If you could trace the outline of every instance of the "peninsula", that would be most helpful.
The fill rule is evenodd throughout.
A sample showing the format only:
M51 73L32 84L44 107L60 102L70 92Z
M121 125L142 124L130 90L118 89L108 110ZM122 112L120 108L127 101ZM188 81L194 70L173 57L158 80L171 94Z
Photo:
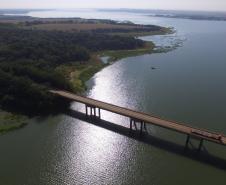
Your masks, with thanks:
M77 18L43 19L29 17L9 16L0 16L0 82L1 86L0 93L0 111L14 112L31 115L51 113L55 112L57 106L64 110L69 106L69 102L62 99L49 93L48 88L68 90L77 93L81 93L86 89L85 82L96 72L108 64L102 62L100 57L105 55L109 56L111 62L123 57L148 53L152 52L155 45L151 42L146 42L137 38L137 36L159 34L167 34L171 33L171 29L153 25L138 25L127 21L123 22L118 22L110 20L84 19ZM11 129L2 121L0 122L4 124L4 128Z

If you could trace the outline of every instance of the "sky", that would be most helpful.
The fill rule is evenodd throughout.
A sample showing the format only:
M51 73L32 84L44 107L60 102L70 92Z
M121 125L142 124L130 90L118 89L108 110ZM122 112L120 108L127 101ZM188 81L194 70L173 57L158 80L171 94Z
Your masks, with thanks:
M193 10L216 11L226 11L226 0L0 0L0 9L8 8L10 9L14 8L23 9L30 8L35 9L42 8L49 9L54 8L58 9L71 8L124 8L147 9L152 9L175 10Z

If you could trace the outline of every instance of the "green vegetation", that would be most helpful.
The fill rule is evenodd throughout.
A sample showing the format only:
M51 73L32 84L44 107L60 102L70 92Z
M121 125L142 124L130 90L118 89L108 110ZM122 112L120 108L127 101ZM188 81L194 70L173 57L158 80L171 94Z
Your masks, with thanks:
M151 42L146 42L133 37L141 35L165 34L170 33L171 29L152 25L137 25L130 22L123 23L119 23L110 20L68 19L41 19L25 17L0 16L0 82L1 86L0 91L0 132L4 132L22 127L27 124L23 114L36 115L53 113L67 109L70 102L49 93L48 89L59 89L73 91L76 93L82 93L86 88L85 82L94 75L98 71L107 65L102 63L99 56L110 56L110 62L112 62L125 57L145 54L153 52L154 44Z
M5 112L0 110L0 134L3 133L13 130L21 128L27 125L26 120L27 120L26 116L19 115L10 113L9 112Z
M64 104L65 108L67 105L60 99L51 95L48 91L47 87L41 84L37 83L27 76L26 77L26 73L21 73L21 74L17 76L14 72L12 68L9 68L9 72L4 71L0 69L0 82L1 86L0 93L0 104L2 109L6 110L19 112L24 113L24 112L29 113L37 113L35 114L43 113L49 110L53 111L54 110L56 105L60 105L61 108Z
M121 59L127 57L137 56L141 55L148 54L152 53L155 46L154 45L152 42L146 42L143 48L141 48L134 50L125 50L113 51L115 50L111 51L106 51L101 53L101 56L109 56L110 58L109 57L109 62L113 62Z
M85 81L89 79L93 74L103 67L103 64L100 62L95 54L106 50L123 51L134 50L145 47L145 42L141 40L131 37L90 32L79 32L75 33L55 31L48 31L24 29L14 24L5 23L0 25L0 82L1 86L0 93L0 108L9 111L24 112L34 114L52 112L59 108L65 109L68 105L68 102L52 95L48 91L48 89L62 89L77 92L81 92L85 90ZM71 67L71 71L67 70Z
M90 79L93 75L101 69L107 65L105 64L103 64L98 56L99 55L95 53L93 54L92 54L90 59L88 62L80 64L70 63L66 65L61 65L56 68L56 71L60 73L65 74L66 79L67 78L71 85L73 90L78 93L81 93L85 91L86 89L86 84L85 86L86 81Z
M138 36L147 35L166 34L171 32L171 28L166 28L154 25L143 25L135 24L131 22L118 22L110 20L85 19L75 18L60 19L54 18L56 19L38 19L32 20L34 19L27 20L20 24L22 28L28 29L45 30L52 31L77 32L91 32L97 34L108 34L124 36Z

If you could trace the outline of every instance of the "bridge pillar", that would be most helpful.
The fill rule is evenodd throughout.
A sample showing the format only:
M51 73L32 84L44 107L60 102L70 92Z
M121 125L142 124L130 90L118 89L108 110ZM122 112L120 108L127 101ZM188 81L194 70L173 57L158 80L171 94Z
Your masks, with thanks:
M100 120L101 116L100 108L97 108L98 110L98 115L97 113L96 107L87 105L85 105L86 116L88 116L88 115L92 117L93 115L95 118L99 118ZM89 113L90 111L90 115Z
M85 107L86 116L88 116L88 108L86 104Z
M93 116L93 109L94 108L90 107L90 116Z
M146 130L147 132L147 127L145 122L143 122L145 132Z
M96 106L94 109L94 116L99 119L101 119L101 113L100 108L97 108L98 112L97 114L96 110Z
M133 129L133 124L136 130L138 130L136 123L140 123L140 133L141 135L143 133L143 129L147 130L146 125L143 121L131 118L130 119L130 131L134 130Z
M201 139L199 145L198 149L198 153L201 151L203 144L204 139Z
M99 118L100 120L101 118L101 111L100 110L102 109L98 108L98 110L99 116L98 114Z
M136 122L134 119L130 118L130 130L133 130L133 124L135 128L137 131L137 127Z
M140 123L140 133L141 135L143 131L143 127L144 123L142 120Z
M188 146L190 139L190 135L188 133L185 146L185 150L188 149L189 146Z
M131 118L130 119L130 132L132 129L132 122L133 122Z
M194 138L194 139L199 140L200 140L197 150L197 153L200 153L203 146L204 139L203 138L199 139L195 137ZM192 135L187 134L187 137L185 146L185 150L187 150L189 148L189 144L191 136ZM193 148L191 149L194 149L194 145Z
M134 120L133 119L133 124L136 130L138 130L137 125L136 123L138 123Z
M93 108L94 112L94 117L96 117L96 108L95 107Z

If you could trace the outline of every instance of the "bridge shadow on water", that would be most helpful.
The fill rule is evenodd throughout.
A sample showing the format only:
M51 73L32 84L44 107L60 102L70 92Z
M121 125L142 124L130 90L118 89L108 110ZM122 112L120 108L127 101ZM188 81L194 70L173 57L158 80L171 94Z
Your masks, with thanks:
M196 149L192 148L194 149L188 148L190 149L185 149L185 146L165 140L149 134L144 132L141 137L138 130L138 132L134 131L131 132L129 128L113 123L108 121L95 118L94 117L86 116L86 114L73 110L69 110L71 111L66 112L67 115L76 119L78 119L103 128L114 132L119 134L136 140L143 143L148 144L155 147L175 154L178 155L189 158L200 163L206 164L221 170L226 170L226 159L221 158L217 156L211 154L207 152L208 151L204 148L199 154Z

